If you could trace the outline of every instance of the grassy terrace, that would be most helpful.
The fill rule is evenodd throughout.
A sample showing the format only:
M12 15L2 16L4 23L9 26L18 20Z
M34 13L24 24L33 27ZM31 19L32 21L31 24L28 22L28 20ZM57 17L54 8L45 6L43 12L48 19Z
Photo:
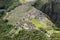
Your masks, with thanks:
M46 25L41 24L37 19L31 19L31 22L37 27L46 28Z
M38 19L31 18L31 22L37 27L44 28L49 28L50 27L51 29L54 24L49 20L45 17L42 22L42 19L41 21ZM49 23L50 23L50 25L46 24Z
M46 25L48 24L43 24L38 21L40 20L34 19L32 17L31 21L35 26L41 28L45 29L51 33L51 34L56 33L60 33L60 31L54 30L52 26L50 27Z

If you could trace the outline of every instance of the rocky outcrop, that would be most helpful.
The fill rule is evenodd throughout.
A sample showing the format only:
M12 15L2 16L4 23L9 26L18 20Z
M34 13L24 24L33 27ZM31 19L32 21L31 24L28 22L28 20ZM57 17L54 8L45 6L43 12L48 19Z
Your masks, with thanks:
M60 25L60 20L59 22L60 18L60 0L49 0L51 1L44 3L46 4L41 4L40 0L39 2L36 2L35 7L43 12L49 16L52 22L53 22Z
M60 3L55 1L51 1L53 2L49 3L49 5L45 5L45 9L43 5L43 8L41 10L49 16L53 22L59 24L60 26L60 20L59 22L60 18Z

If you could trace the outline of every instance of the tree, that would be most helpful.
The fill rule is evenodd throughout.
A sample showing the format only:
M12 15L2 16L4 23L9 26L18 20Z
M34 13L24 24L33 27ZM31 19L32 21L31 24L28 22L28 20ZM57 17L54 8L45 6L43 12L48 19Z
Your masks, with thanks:
M19 0L0 0L0 8L3 9L7 9L7 11L8 11L14 8L20 4Z
M34 30L20 30L19 34L17 35L15 35L14 40L48 40L48 37L43 33L45 32L41 32L43 31L32 29Z

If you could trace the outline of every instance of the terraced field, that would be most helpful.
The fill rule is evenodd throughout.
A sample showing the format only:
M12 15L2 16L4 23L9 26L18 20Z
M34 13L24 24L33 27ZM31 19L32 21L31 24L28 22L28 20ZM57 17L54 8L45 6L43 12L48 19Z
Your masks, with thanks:
M5 18L9 20L8 24L13 24L14 25L20 21L20 19L21 19L28 13L31 8L32 10L32 7L28 5L23 5L19 6L10 12L8 12L8 16L7 14Z

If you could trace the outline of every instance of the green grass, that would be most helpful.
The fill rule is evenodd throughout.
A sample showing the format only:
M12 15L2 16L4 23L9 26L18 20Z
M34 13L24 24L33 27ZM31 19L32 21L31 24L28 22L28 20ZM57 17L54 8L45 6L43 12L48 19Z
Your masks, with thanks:
M37 27L44 28L48 27L46 25L39 22L39 20L35 19L31 19L31 22Z
M33 24L37 27L45 29L46 27L46 30L50 32L51 34L56 33L60 33L60 31L57 31L52 28L54 27L50 27L46 25L48 24L43 24L38 21L40 20L34 19L32 18L31 20L32 24ZM51 30L48 30L49 29Z
M55 29L48 31L51 33L60 33L60 31L54 30Z
M32 24L33 24L37 27L43 28L47 28L48 26L45 24L38 21L40 20L32 18L31 19Z

